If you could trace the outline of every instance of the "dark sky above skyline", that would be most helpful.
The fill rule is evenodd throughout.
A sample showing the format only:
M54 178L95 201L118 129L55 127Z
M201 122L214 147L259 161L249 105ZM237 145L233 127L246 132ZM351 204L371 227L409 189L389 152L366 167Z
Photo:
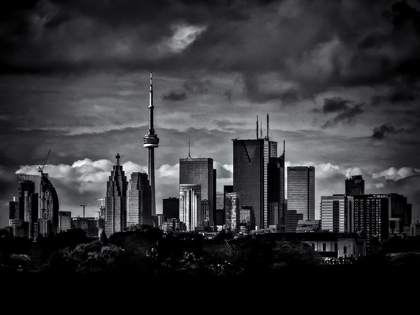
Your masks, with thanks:
M86 203L86 216L96 216L100 198L104 198L107 180L118 152L127 177L134 171L147 171L147 149L143 148L142 138L148 132L149 73L153 72L155 116L155 129L161 144L155 151L157 213L161 213L162 198L178 197L179 159L187 157L189 138L191 142L191 156L214 158L219 191L232 182L232 139L255 138L257 114L265 136L268 113L270 138L279 143L279 156L285 140L287 165L314 165L316 170L316 218L319 219L320 196L344 193L345 176L362 174L366 183L366 193L397 193L407 196L415 211L420 212L420 107L420 1L364 1L292 0L139 1L80 1L28 0L5 4L0 14L0 228L7 225L9 201L18 194L19 173L33 174L32 179L39 183L38 165L42 165L51 150L44 172L48 173L60 199L60 210L71 210L73 216L82 215L80 204Z

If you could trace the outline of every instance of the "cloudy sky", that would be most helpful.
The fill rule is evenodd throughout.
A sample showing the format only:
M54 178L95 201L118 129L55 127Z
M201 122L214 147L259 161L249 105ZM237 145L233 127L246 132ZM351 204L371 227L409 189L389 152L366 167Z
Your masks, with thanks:
M44 170L57 190L61 210L72 210L72 216L82 215L82 203L86 203L86 216L95 216L106 189L106 182L119 152L126 175L147 169L147 149L143 148L143 137L148 131L149 73L153 72L155 128L161 144L155 151L157 213L162 213L162 198L178 197L179 159L187 157L189 138L191 142L191 157L213 157L217 171L217 189L222 192L224 185L232 184L233 139L255 138L257 115L266 135L266 117L268 113L270 139L279 142L280 151L285 140L287 165L314 165L316 169L316 218L319 219L320 196L344 193L345 176L362 174L366 183L366 193L398 193L406 196L415 210L420 212L420 1L379 0L375 1L285 0L215 0L211 1L173 0L153 1L25 0L2 5L0 28L0 227L7 226L9 201L18 196L19 173L31 174L34 181L39 182L38 166L46 163Z

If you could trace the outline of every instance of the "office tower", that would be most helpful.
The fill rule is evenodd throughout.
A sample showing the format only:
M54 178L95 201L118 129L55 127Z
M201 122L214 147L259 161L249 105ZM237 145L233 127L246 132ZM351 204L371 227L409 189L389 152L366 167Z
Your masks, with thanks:
M19 220L19 203L20 202L16 201L15 197L13 197L13 201L9 201L9 226L11 227L17 224L18 222L15 220Z
M147 173L137 172L133 172L130 179L128 183L127 198L127 228L133 228L138 227L142 225L148 225L153 226L151 211L151 188L149 182Z
M107 237L117 232L122 232L126 228L127 218L126 212L127 210L127 189L128 183L122 165L120 165L120 156L118 153L116 157L117 161L117 164L113 166L111 173L107 182L107 188L105 200L105 233Z
M196 185L200 185L201 189L201 200L207 200L209 212L208 216L199 217L204 221L199 222L199 226L204 226L213 229L215 226L215 217L216 213L215 209L216 193L216 174L213 168L213 158L192 158L189 152L188 157L180 159L179 174L179 182L180 186L184 184ZM180 209L181 207L181 199L180 201ZM180 218L182 222L181 216Z
M72 229L80 229L84 231L88 237L98 237L99 235L98 219L94 217L74 217L72 218L71 219L71 223Z
M268 185L269 179L269 166L270 158L277 158L277 142L270 141L267 134L266 138L248 139L241 140L239 139L233 139L233 191L240 195L240 207L246 206L252 207L255 218L254 217L255 226L251 229L261 229L268 228L270 220L269 215Z
M320 210L321 224L321 230L338 233L349 233L347 222L347 202L345 194L335 194L331 196L321 196L321 206Z
M223 225L225 222L225 216L224 203L225 193L223 192L220 192L216 193L216 214L215 225L218 226L223 226Z
M315 168L312 166L292 166L287 168L287 204L288 210L295 210L299 213L303 214L303 220L315 220Z
M365 194L365 184L362 175L356 175L346 178L345 183L345 195L360 195Z
M58 231L61 232L63 231L64 232L71 229L72 227L71 211L59 211L59 226Z
M350 228L350 232L359 234L367 239L367 247L370 251L372 248L373 241L375 238L377 242L381 242L389 238L389 216L388 212L389 208L389 198L385 195L379 195L365 194L363 195L357 195L347 196L348 207L351 217Z
M58 223L59 203L58 196L54 187L48 177L48 174L41 171L41 188L40 197L41 201L40 206L40 213L38 221L39 229L38 233L41 235L44 235L52 233L57 233L58 229Z
M238 230L239 230L240 210L239 212L240 202L240 195L236 192L231 192L226 194L225 201L225 227L226 231L230 231L234 232Z
M144 147L148 149L148 169L149 181L151 189L151 214L153 217L156 216L155 191L155 179L154 156L154 148L157 148L159 143L159 139L156 134L154 129L153 118L153 111L154 107L153 102L153 92L152 73L150 73L150 81L149 104L149 132L143 139L144 143Z
M173 218L179 219L179 198L174 197L170 197L165 199L163 199L163 215L164 215L166 219Z
M203 214L201 213L202 189L200 184L180 184L179 187L180 192L179 205L179 220L185 224L186 231L195 231L195 228L198 227L203 226L202 222L203 218Z
M268 166L268 205L269 209L268 218L268 224L272 226L275 225L277 226L278 230L283 230L286 224L285 205L285 142L283 142L283 153L280 157L276 158L270 158Z

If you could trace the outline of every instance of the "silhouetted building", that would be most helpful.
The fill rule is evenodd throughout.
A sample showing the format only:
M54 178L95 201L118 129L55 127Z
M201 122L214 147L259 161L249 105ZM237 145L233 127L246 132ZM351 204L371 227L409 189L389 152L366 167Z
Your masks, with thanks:
M312 166L291 166L287 168L287 205L288 211L294 210L303 215L303 220L315 220L315 168Z
M127 218L127 189L128 183L122 165L120 165L120 156L118 153L116 157L117 161L117 164L113 166L111 173L107 182L107 188L105 200L105 233L107 237L117 232L122 232L126 228Z
M85 234L89 237L94 237L94 238L98 237L99 232L98 229L98 219L94 217L73 217L71 222L72 226L72 229L81 229L87 233Z
M286 219L287 222L285 230L286 230L286 233L296 233L296 231L299 220L303 220L303 214L301 213L297 213L297 211L295 210L288 210L286 213L287 218Z
M153 226L152 218L151 199L151 188L149 182L147 173L137 172L133 172L130 179L128 183L127 196L127 228L131 228L140 226L144 225L148 225Z
M365 194L365 184L362 175L355 175L345 179L345 195L360 195Z
M400 195L396 193L390 193L386 194L372 194L377 197L388 198L388 205L389 207L388 212L390 221L389 222L389 229L391 234L410 234L410 226L412 222L412 205L407 202L407 197Z
M179 219L179 198L174 197L170 197L168 198L164 198L163 201L163 213L167 219L172 218L173 218Z
M201 191L202 193L201 185L197 184L180 184L179 187L180 191L179 206L179 220L185 224L186 231L194 231L198 227L203 227L202 215L201 210Z
M242 140L233 139L233 191L240 195L240 207L247 206L252 207L255 218L255 226L251 228L257 230L259 229L268 228L270 222L269 213L268 187L269 177L269 166L270 158L277 158L277 142L271 141L267 138L262 138ZM272 205L273 212L278 212L278 208ZM278 198L278 196L274 196L273 199ZM272 176L277 176L277 173Z
M225 214L224 205L225 193L223 192L218 192L220 193L216 193L216 220L215 225L220 227L224 225L225 223Z
M347 196L349 212L351 216L350 231L358 234L366 238L368 251L372 251L374 249L375 245L389 238L389 200L387 196L377 196L370 194L365 194L363 195L357 195Z
M285 144L284 147L283 154L277 158L269 158L268 171L268 222L269 226L276 226L276 230L279 230L286 225L285 192Z
M64 232L71 229L72 228L72 224L71 211L59 211L59 232Z
M214 228L215 226L215 217L216 213L215 209L216 197L216 172L213 168L213 158L192 158L189 154L188 157L184 159L180 159L179 174L179 184L200 185L201 189L201 200L208 200L208 215L199 215L198 219L207 221L209 222L197 222L198 226L208 226ZM181 207L181 200L180 202L180 209Z
M296 229L296 233L302 233L319 232L321 228L321 224L320 220L298 220L297 226Z

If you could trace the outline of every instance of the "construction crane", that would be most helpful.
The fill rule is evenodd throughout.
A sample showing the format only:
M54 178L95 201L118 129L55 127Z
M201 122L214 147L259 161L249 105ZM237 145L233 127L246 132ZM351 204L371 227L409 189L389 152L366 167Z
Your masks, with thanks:
M40 172L42 177L43 174L44 176L43 170L48 160L51 150L49 150L47 154L47 156L44 163L43 164L43 165L38 167L38 172Z

